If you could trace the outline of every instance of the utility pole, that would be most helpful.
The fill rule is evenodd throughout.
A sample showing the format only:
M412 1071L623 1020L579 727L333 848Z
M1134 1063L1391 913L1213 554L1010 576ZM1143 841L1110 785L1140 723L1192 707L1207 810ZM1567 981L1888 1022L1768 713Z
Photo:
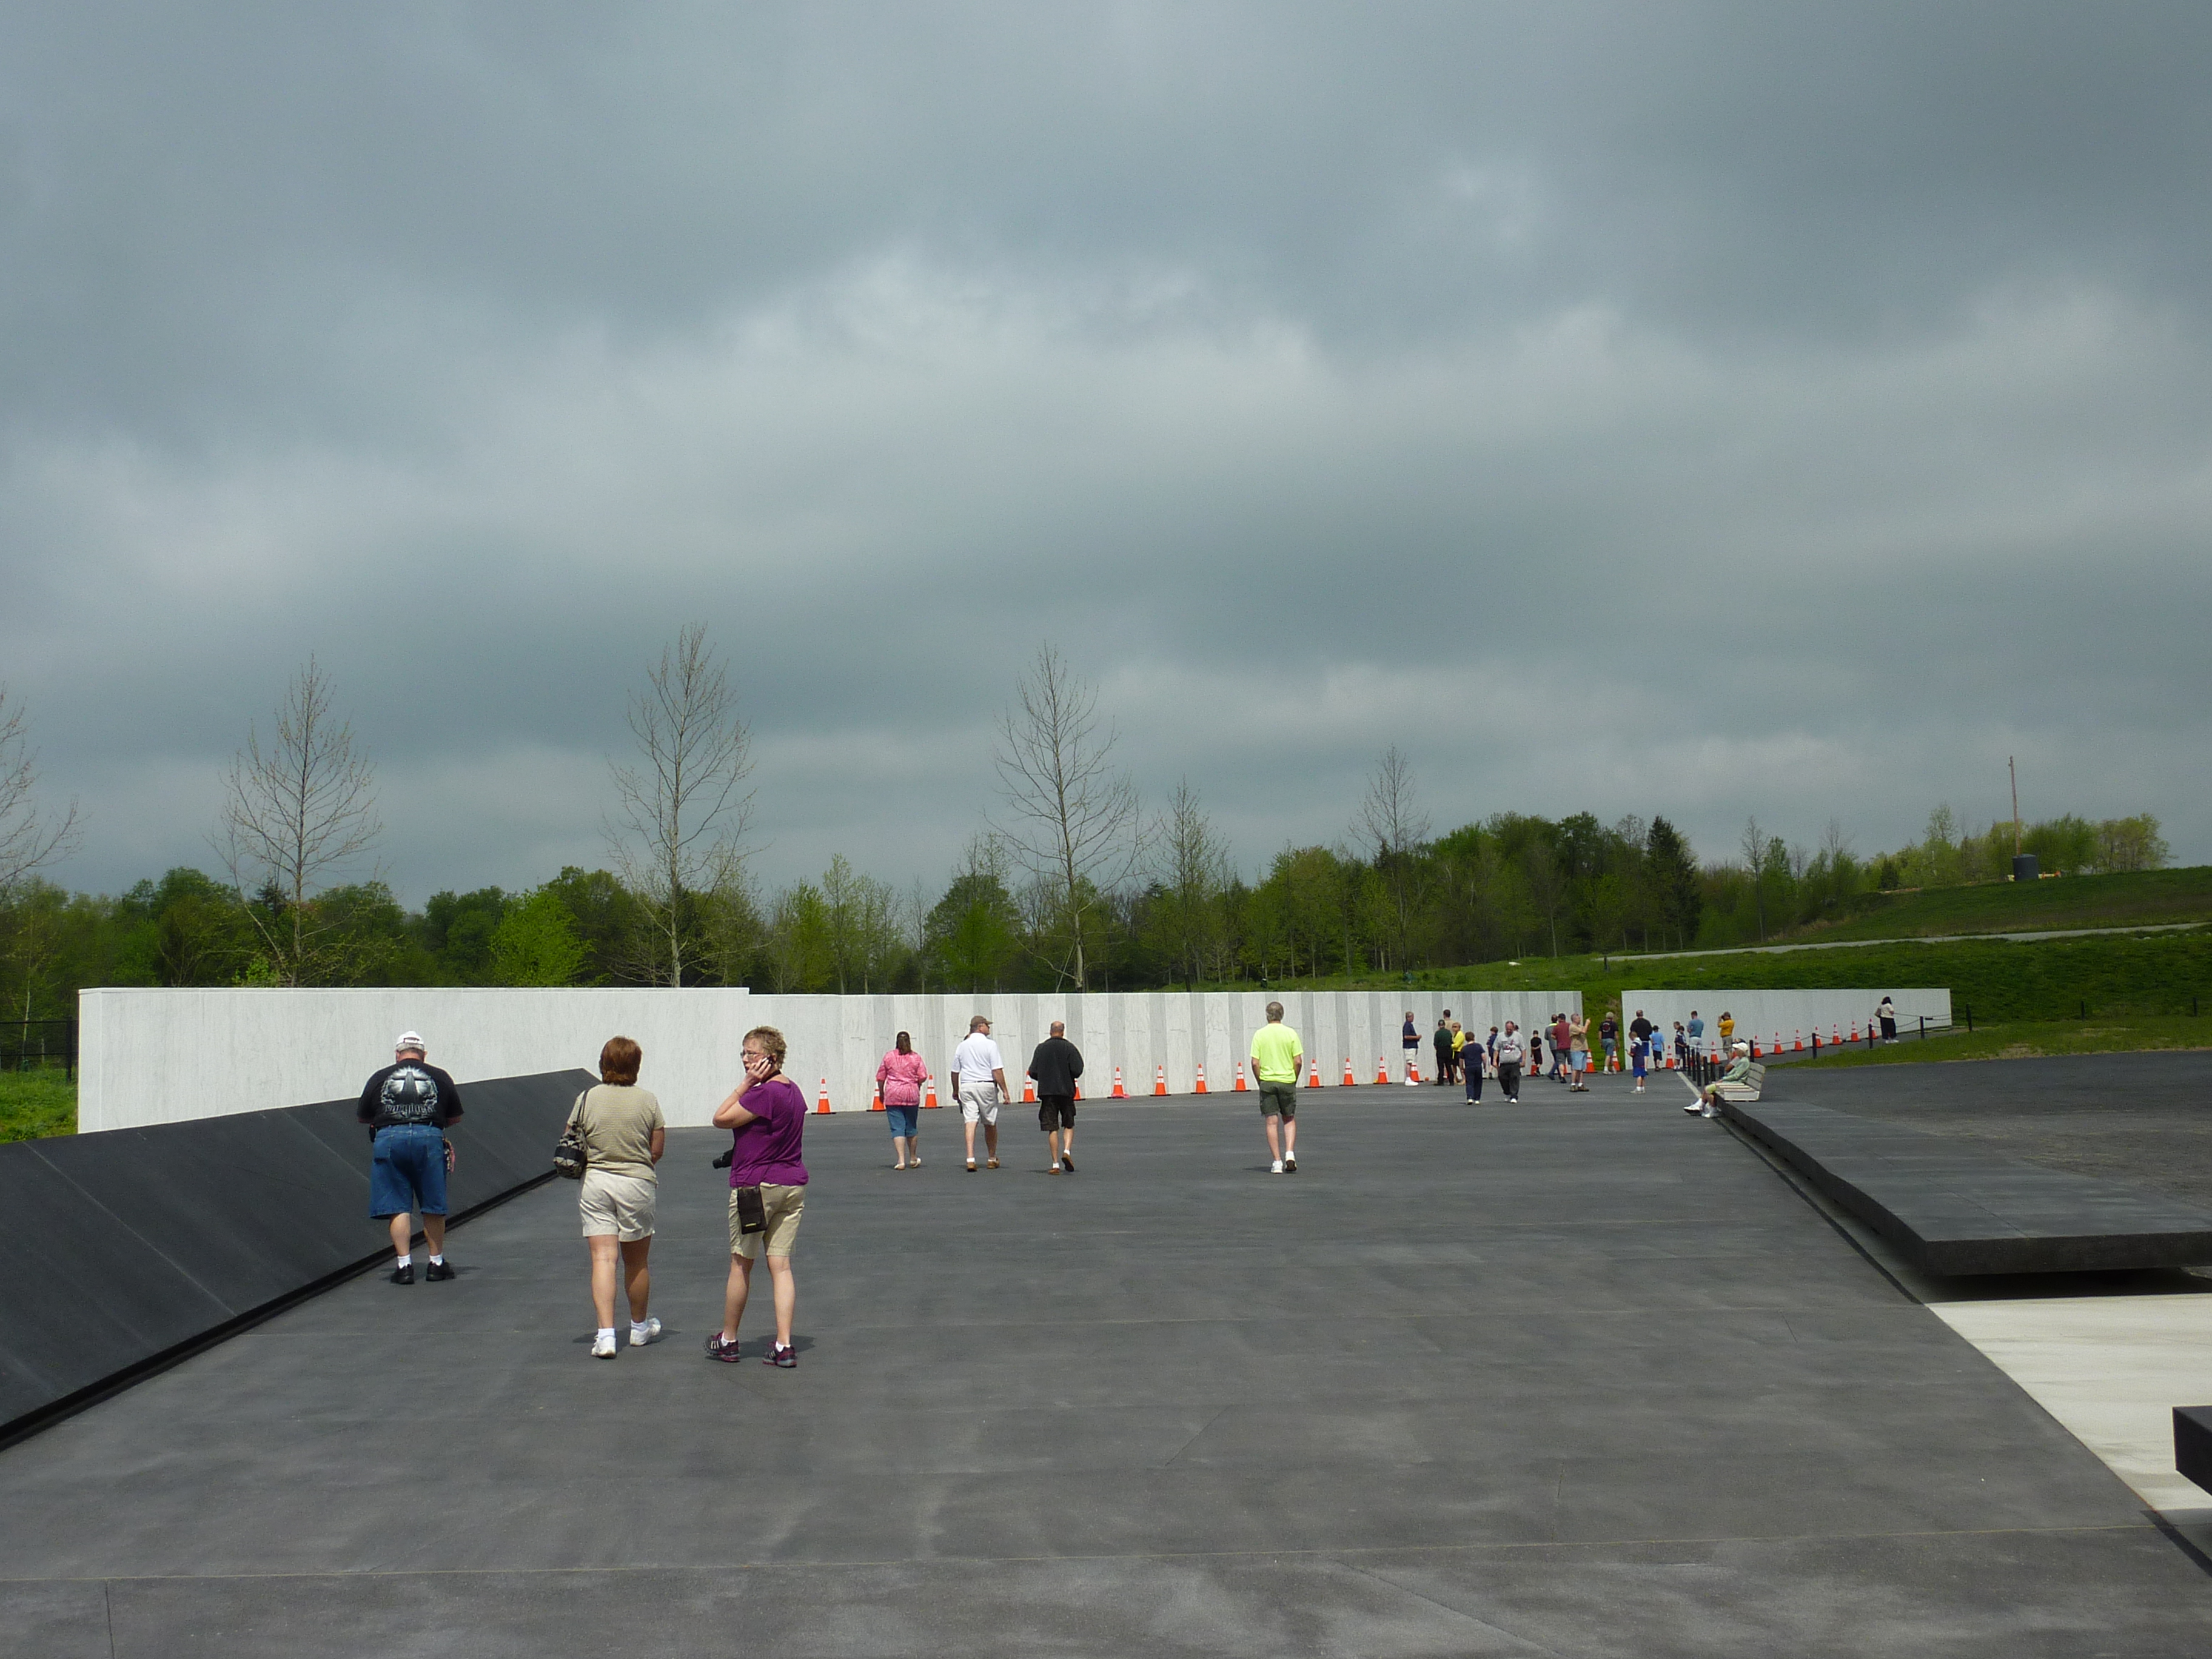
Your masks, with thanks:
M2008 762L2014 820L2015 842L2014 854L2016 859L2021 853L2021 832L2017 790L2016 764L2014 757L2008 756Z

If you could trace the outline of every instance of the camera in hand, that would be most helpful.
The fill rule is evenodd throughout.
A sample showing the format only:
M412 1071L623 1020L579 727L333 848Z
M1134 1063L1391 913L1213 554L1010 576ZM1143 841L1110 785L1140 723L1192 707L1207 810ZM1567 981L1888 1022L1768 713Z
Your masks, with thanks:
M732 1164L734 1156L734 1147L726 1150L713 1161L711 1167L718 1170L728 1168Z

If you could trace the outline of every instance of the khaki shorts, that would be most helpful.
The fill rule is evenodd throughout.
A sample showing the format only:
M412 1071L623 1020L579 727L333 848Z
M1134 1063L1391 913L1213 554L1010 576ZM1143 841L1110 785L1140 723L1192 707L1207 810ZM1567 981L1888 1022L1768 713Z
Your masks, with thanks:
M580 1182L579 1202L582 1235L587 1237L612 1235L624 1243L652 1237L656 1231L657 1184L653 1179L611 1170L588 1168Z
M740 1230L735 1188L732 1189L727 1212L732 1255L757 1261L763 1249L769 1257L791 1256L805 1204L806 1187L763 1182L760 1188L768 1227L763 1233L743 1234Z

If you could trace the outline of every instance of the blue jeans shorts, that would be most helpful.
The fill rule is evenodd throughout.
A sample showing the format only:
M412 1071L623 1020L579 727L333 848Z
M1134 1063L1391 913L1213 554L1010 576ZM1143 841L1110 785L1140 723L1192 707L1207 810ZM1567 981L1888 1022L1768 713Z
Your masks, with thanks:
M447 1176L442 1132L433 1126L389 1127L375 1132L371 1176L370 1213L373 1219L386 1219L404 1212L442 1216L447 1213Z
M914 1105L886 1105L885 1111L889 1122L889 1133L893 1138L909 1139L915 1137L918 1132L918 1107Z

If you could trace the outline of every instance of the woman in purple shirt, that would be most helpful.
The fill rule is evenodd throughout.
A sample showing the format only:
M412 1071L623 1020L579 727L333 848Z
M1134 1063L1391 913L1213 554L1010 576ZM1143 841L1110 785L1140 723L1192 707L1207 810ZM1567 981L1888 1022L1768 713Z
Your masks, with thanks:
M791 1369L798 1364L791 1339L796 1294L790 1257L803 1210L808 1176L800 1157L806 1106L803 1091L781 1074L787 1048L781 1032L763 1025L745 1034L741 1054L747 1079L718 1107L712 1121L733 1131L729 1226L732 1258L722 1328L708 1338L705 1349L711 1358L734 1364L740 1357L738 1327L748 1300L751 1269L757 1256L765 1253L772 1281L776 1336L763 1364ZM767 1226L760 1232L741 1231L740 1189L757 1188Z

